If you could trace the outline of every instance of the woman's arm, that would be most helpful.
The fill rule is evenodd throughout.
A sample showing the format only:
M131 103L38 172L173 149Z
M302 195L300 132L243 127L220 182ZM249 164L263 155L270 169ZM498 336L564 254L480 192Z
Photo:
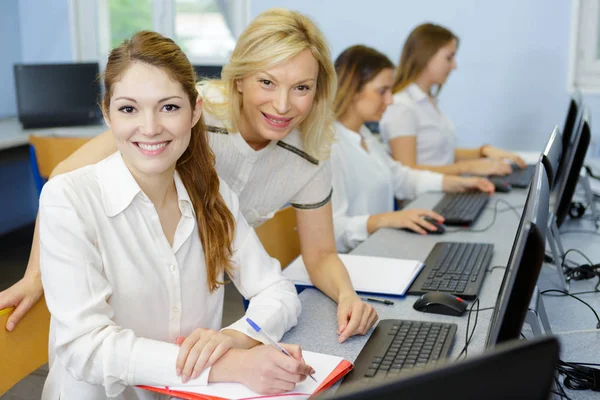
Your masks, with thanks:
M356 334L364 335L378 319L377 314L372 306L363 302L356 293L352 286L351 280L345 267L337 254L333 229L332 207L330 201L324 206L316 209L306 210L296 209L296 216L303 260L313 284L330 298L338 303L338 312L337 310L339 342L343 342L349 337Z
M260 343L261 339L245 320L246 316L254 321L270 336L275 340L279 340L290 329L297 324L297 320L301 310L301 305L294 284L282 275L280 263L275 259L270 257L260 242L255 232L247 223L240 211L237 196L227 188L223 181L221 193L226 203L235 217L236 222L232 261L233 271L230 277L237 288L244 297L250 301L244 317L224 329L223 332L231 335L237 343L237 347L248 348Z
M473 160L478 159L483 157L482 152L482 150L483 146L479 148L470 149L466 148L456 148L455 151L455 160L458 161Z
M18 322L39 299L43 292L40 277L39 240L39 217L36 220L30 256L25 274L21 280L9 288L0 293L0 309L10 307L16 307L15 310L7 321L6 328L8 331L12 331ZM50 179L57 175L91 164L97 163L116 151L114 140L110 131L106 131L84 145L65 160L57 165L51 174Z

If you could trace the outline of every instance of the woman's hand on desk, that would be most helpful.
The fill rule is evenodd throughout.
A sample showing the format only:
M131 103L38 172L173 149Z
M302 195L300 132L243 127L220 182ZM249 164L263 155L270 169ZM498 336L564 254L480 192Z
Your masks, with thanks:
M494 159L501 160L507 159L513 162L521 168L526 168L527 166L526 162L520 157L516 154L502 149L496 148L492 146L487 145L482 147L481 152L483 156Z
M11 332L20 320L39 299L43 295L43 290L39 274L26 274L22 279L9 288L0 293L0 309L14 307L15 309L7 320L6 329Z
M356 335L365 335L378 319L378 315L373 306L362 301L355 291L339 297L338 304L337 314L338 322L338 342L342 343L351 336Z
M477 177L464 177L448 175L444 175L443 182L443 186L442 190L445 192L463 192L476 190L478 191L487 192L491 194L495 192L495 186L488 179Z
M463 173L468 174L484 176L493 175L507 175L511 173L512 169L510 165L504 161L500 159L484 158L479 159L471 160L461 162L463 165Z
M235 343L232 337L224 333L209 329L198 328L185 338L181 337L177 338L177 344L180 345L180 349L176 364L177 375L182 377L182 383L186 383L190 379L196 379L204 369L210 367L230 349L234 347Z

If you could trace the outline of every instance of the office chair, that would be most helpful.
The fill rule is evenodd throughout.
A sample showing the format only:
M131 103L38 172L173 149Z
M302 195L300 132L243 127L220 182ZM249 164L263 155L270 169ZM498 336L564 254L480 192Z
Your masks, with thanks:
M255 229L256 233L267 252L271 257L275 258L280 262L282 269L291 263L296 258L300 255L300 243L296 225L295 209L289 205L276 212L275 216Z
M301 254L300 243L296 225L295 209L289 205L277 211L273 218L270 219L255 229L257 235L263 246L269 255L279 261L283 269ZM243 298L244 309L247 309L249 302Z
M48 362L48 346L50 315L43 296L21 320L12 332L8 332L5 328L7 320L13 309L12 308L0 310L0 356L2 360L0 364L0 398L4 395L8 390L25 377L43 365Z
M39 195L44 184L47 180L53 170L58 164L69 156L76 150L92 138L85 137L63 137L41 136L29 135L30 151L30 163L36 186Z

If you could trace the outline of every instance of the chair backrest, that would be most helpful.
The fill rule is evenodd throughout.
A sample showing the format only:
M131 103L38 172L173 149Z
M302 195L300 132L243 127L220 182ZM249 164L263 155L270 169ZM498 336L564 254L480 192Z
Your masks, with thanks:
M280 262L282 269L291 263L294 259L300 255L300 243L296 225L296 221L295 208L288 206L277 211L273 218L256 228L256 232L261 242L270 256L275 258Z
M11 311L6 309L0 310L0 360L0 397L4 395L8 390L22 379L43 365L48 362L48 346L50 315L43 296L21 320L12 332L6 331L5 326Z
M34 147L37 164L40 176L46 179L49 177L53 169L62 161L72 154L76 150L91 139L91 137L63 137L41 136L29 135L29 143Z

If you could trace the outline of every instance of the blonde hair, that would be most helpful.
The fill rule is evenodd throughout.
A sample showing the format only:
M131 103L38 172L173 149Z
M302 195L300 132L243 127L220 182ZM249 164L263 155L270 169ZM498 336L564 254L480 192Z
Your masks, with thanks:
M301 13L284 9L270 9L258 15L241 34L231 56L229 64L223 67L221 79L204 81L199 84L207 89L219 89L225 100L217 100L208 95L202 100L206 110L220 120L225 121L227 130L238 131L240 112L242 105L242 96L237 89L236 82L255 73L263 71L288 60L309 48L319 65L319 70L314 101L311 109L299 127L303 137L304 151L319 160L328 158L334 137L334 127L333 102L337 85L336 75L329 49L322 33L312 21Z
M437 53L439 49L451 42L452 40L456 40L458 46L459 39L453 32L441 26L430 23L426 23L416 27L409 35L404 45L396 73L392 93L398 93L414 82L425 69L430 59ZM435 95L438 95L441 89L441 84L437 89Z

